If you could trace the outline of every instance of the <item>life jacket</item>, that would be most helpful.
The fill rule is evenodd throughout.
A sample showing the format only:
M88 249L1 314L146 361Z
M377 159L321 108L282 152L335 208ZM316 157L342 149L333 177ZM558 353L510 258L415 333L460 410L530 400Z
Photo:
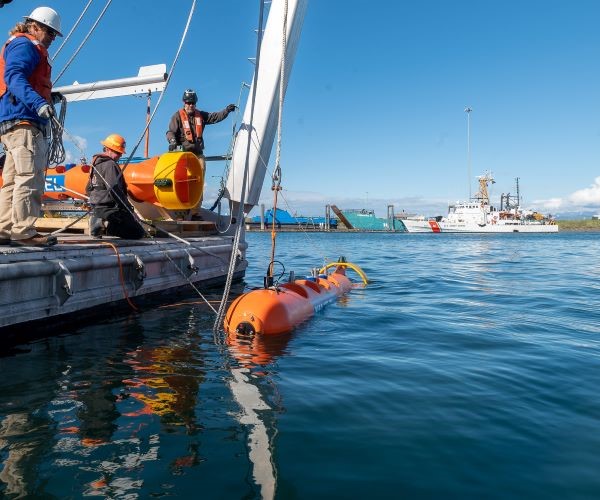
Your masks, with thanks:
M194 135L191 128L188 115L185 109L180 109L179 114L182 122L184 133L186 140L190 142L194 142ZM198 110L194 110L195 134L195 138L198 139L202 137L203 131L203 120L201 114Z
M4 79L5 65L4 53L6 46L18 37L26 37L31 41L38 51L40 55L40 61L31 74L28 79L29 83L34 90L47 101L51 103L51 91L52 87L51 76L51 66L47 49L36 39L32 35L25 33L17 33L9 38L4 45L0 54L0 98L7 92L8 88Z

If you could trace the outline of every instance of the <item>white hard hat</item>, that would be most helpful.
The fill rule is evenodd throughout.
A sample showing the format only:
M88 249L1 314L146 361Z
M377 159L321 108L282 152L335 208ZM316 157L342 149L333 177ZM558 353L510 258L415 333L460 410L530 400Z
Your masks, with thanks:
M53 9L49 7L39 7L35 8L29 16L25 16L24 15L25 19L30 19L40 23L50 28L56 32L58 36L63 36L61 32L61 22L60 17L57 12Z

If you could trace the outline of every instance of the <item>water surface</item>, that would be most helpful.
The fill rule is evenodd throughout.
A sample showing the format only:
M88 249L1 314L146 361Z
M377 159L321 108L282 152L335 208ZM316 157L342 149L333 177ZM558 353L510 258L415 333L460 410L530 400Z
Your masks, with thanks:
M443 498L588 498L600 496L600 349L599 276L600 234L516 235L303 234L285 233L278 236L277 259L299 275L343 255L363 268L373 283L322 310L290 335L215 343L212 330L213 313L196 295L137 314L117 315L73 331L20 346L1 357L0 404L0 489L5 497L79 498L86 495L119 498L179 497L230 498ZM251 233L247 285L258 286L269 261L270 234ZM217 290L206 295L210 301L220 298Z

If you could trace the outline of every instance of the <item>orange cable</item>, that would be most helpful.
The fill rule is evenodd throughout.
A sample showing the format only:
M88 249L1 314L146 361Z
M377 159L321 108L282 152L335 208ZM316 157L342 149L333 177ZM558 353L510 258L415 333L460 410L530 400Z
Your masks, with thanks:
M133 310L137 312L138 309L133 303L128 296L125 284L122 265L119 252L117 246L112 243L103 241L99 243L110 246L114 251L116 255L118 261L120 278L121 283L125 299Z

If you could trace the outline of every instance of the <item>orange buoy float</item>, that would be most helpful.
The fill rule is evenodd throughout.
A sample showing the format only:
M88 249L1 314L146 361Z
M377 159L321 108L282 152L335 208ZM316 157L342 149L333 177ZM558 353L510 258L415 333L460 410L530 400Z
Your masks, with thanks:
M253 290L240 296L230 305L224 320L224 328L227 333L255 333L269 335L275 335L288 332L329 303L350 291L354 286L345 273L345 267L357 268L342 261L337 263L334 271L329 274L321 274L326 268L305 279L293 279L289 282L277 286ZM362 279L366 282L366 276Z

